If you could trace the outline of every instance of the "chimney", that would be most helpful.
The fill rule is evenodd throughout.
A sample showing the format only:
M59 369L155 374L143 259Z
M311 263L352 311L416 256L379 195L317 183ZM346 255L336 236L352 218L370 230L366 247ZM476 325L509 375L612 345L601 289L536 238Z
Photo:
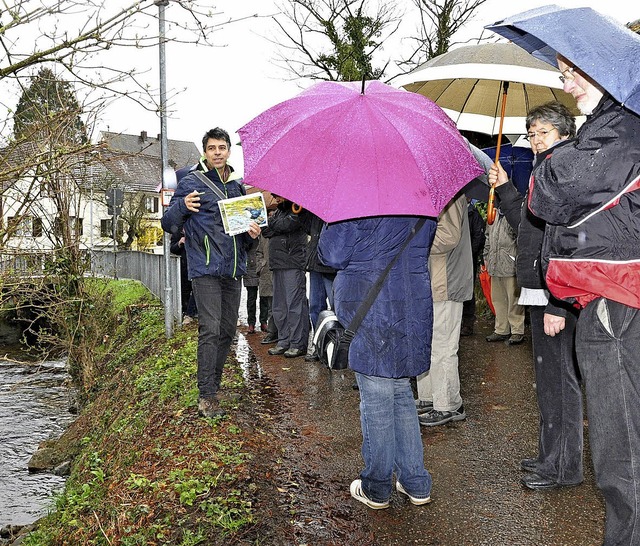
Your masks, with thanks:
M145 131L141 131L140 136L141 141L144 142L147 140L147 132Z
M157 140L160 141L161 139L161 133L158 133L157 136Z

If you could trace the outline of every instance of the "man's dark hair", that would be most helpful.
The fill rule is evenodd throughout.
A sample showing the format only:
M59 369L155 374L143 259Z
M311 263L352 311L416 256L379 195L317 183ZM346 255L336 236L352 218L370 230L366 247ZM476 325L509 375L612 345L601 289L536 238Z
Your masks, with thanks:
M576 133L576 126L574 117L566 106L557 101L552 101L531 109L526 118L526 127L527 131L534 122L539 121L547 122L557 129L561 137L567 136L572 139Z
M226 141L227 145L230 150L231 146L230 135L223 129L216 127L216 128L208 130L205 134L202 140L202 147L205 152L208 139L222 140Z

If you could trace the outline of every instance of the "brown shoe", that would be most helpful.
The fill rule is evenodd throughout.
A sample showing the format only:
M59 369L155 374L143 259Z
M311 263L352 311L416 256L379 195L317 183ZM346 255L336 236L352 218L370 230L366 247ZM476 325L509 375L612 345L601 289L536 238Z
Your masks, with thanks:
M198 412L200 416L207 418L211 418L224 416L226 414L225 411L220 409L218 399L215 397L204 397L198 399Z

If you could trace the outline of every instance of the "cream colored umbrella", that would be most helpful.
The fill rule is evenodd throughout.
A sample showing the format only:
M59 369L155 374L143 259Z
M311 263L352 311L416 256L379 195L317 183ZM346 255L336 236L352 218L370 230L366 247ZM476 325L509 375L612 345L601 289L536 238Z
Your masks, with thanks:
M569 108L574 114L578 116L575 99L563 91L559 71L548 64L533 57L521 48L511 43L492 43L457 48L428 61L413 71L394 80L395 85L423 95L433 100L453 119L459 130L468 130L490 135L499 134L504 85L508 81L508 98L505 106L502 134L521 135L526 132L525 119L530 109L550 101L557 100Z

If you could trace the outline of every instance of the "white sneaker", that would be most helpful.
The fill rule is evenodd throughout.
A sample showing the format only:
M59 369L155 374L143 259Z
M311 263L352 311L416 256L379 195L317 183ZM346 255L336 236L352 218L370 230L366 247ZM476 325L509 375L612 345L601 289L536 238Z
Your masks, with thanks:
M383 503L373 501L367 497L364 493L362 489L362 483L360 479L357 479L352 482L350 486L350 492L352 497L361 502L370 508L375 509L384 509L389 507L389 501L381 502Z
M402 486L399 481L396 481L396 489L398 492L407 496L412 504L418 506L427 504L431 502L430 496L423 498L419 498L411 496Z

